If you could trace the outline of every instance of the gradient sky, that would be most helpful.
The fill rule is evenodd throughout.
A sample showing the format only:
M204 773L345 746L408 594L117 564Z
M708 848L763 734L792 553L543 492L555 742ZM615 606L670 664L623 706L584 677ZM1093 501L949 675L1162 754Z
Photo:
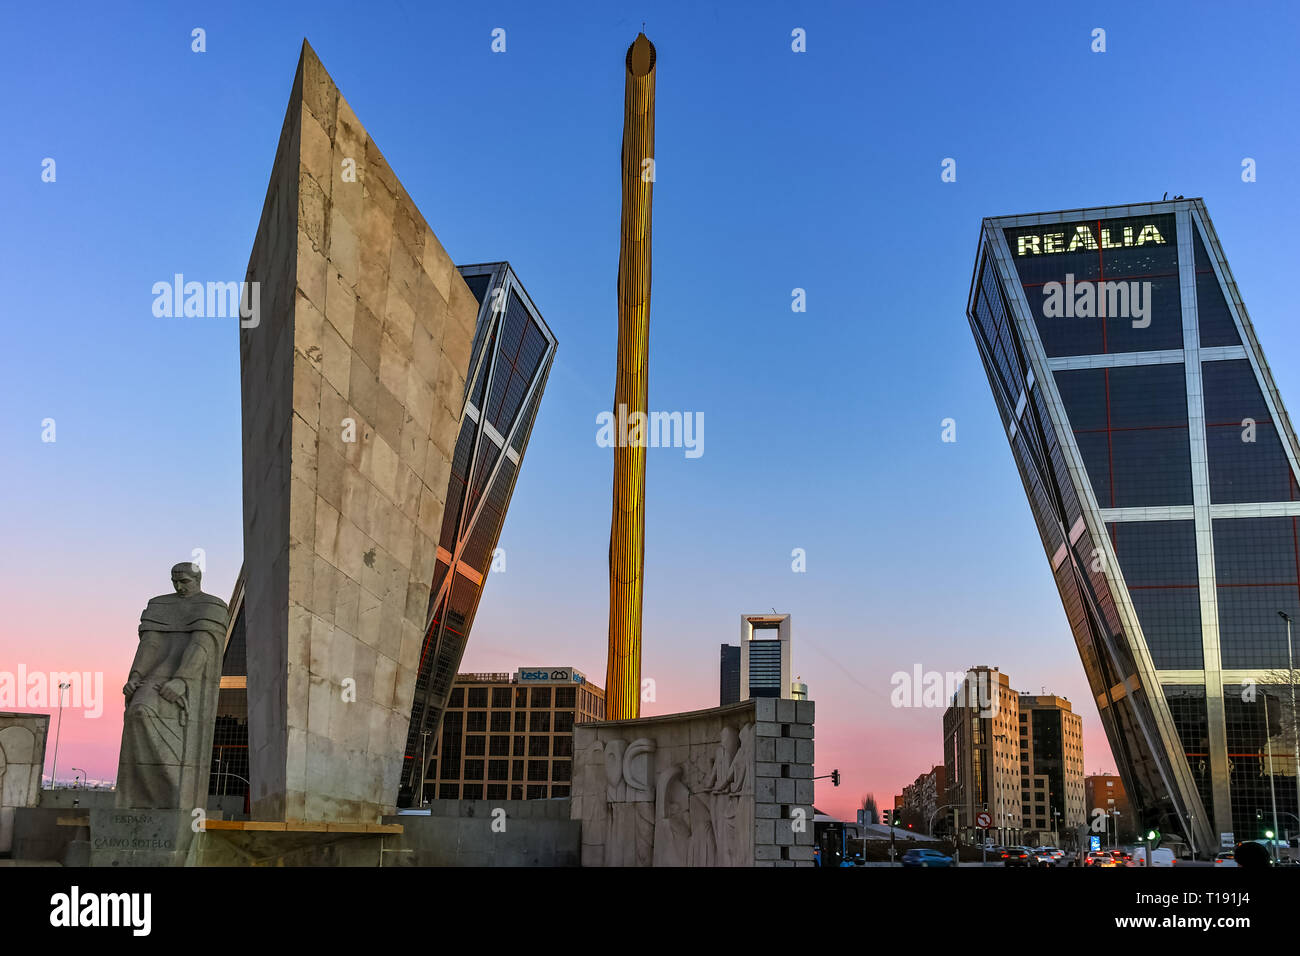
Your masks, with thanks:
M160 5L125 12L90 4L11 8L0 43L8 147L0 151L6 346L0 353L5 548L0 549L0 669L104 671L105 708L98 720L65 711L58 776L114 777L125 681L145 600L168 589L168 567L206 549L205 590L228 598L242 555L238 347L233 321L153 318L151 285L178 272L199 282L243 279L302 40L305 35L455 261L510 260L559 340L559 352L501 539L508 568L490 577L462 669L512 671L523 665L574 665L604 683L612 454L595 443L597 413L610 407L614 381L623 52L642 25L659 50L650 408L705 414L704 456L688 461L679 448L649 451L643 675L657 681L649 715L717 705L718 644L738 641L741 612L791 612L795 667L817 702L817 773L842 770L842 787L818 781L817 806L847 816L866 792L886 806L903 785L942 759L941 710L890 707L891 673L998 665L1020 690L1062 693L1083 713L1087 770L1114 768L964 314L981 217L1157 199L1164 193L1204 196L1283 395L1300 403L1300 335L1293 322L1297 219L1295 5L1145 4L901 4L882 11L863 4L566 3L401 3ZM1107 53L1090 53L1092 28L1107 30ZM207 30L207 53L190 52L192 28ZM957 183L940 182L943 158L957 159ZM1242 158L1258 161L1258 182L1241 182ZM507 30L507 53L490 52L493 28ZM807 313L790 311L793 288L807 289ZM807 573L791 572L791 549L806 549ZM790 51L793 28L807 30L807 53ZM957 420L957 442L939 441L945 417ZM57 182L40 181L44 157L57 160ZM57 442L41 442L42 419L56 419Z

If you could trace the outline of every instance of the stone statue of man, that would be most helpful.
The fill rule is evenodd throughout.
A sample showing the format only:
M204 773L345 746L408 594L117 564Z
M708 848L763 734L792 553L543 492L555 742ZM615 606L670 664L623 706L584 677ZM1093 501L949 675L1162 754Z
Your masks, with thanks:
M151 598L141 616L138 647L124 691L126 705L116 793L117 808L206 808L216 707L229 610L223 601L200 590L201 575L197 566L185 561L171 568L174 593Z

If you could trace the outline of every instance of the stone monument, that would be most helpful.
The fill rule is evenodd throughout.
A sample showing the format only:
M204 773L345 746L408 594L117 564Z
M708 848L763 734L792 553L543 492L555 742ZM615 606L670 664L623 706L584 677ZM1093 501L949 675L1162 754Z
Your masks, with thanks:
M13 841L14 811L20 808L31 808L40 804L41 781L48 733L49 715L43 714L0 712L0 853L11 853Z
M763 697L707 710L631 720L588 723L575 726L571 818L581 822L582 866L625 867L727 867L812 865L813 853L813 759L814 703Z
M90 809L90 865L95 866L183 866L194 836L205 818L223 647L230 615L226 603L200 590L201 570L188 561L173 566L171 576L175 593L152 598L141 615L138 646L124 691L126 703L114 809Z
M116 807L132 809L192 809L206 807L217 696L219 692L222 651L229 618L226 602L200 590L201 574L195 565L185 561L171 569L174 593L151 598L141 616L138 647L124 691L126 705L117 783Z

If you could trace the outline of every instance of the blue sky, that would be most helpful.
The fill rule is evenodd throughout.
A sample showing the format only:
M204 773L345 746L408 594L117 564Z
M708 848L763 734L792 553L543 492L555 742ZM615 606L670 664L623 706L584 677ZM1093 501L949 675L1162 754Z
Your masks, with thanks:
M1204 197L1284 397L1300 396L1300 348L1288 284L1296 259L1294 6L1166 3L897 5L756 3L428 4L138 5L123 13L88 4L11 9L0 45L0 79L8 92L0 254L6 287L1 490L9 547L0 552L0 590L10 614L0 633L0 658L56 669L96 656L125 673L143 600L167 588L167 568L200 546L208 553L207 590L227 596L241 561L238 349L233 322L153 318L151 284L180 272L199 281L243 278L302 39L307 38L453 258L460 263L509 259L559 339L559 353L503 534L508 570L490 579L464 669L571 663L603 682L611 456L595 442L597 416L613 393L623 52L642 25L659 50L650 407L705 414L705 454L650 451L643 673L658 683L652 713L716 705L718 643L737 640L739 614L773 608L794 614L795 666L818 702L818 772L840 766L846 786L819 785L818 804L843 810L869 789L882 801L942 757L939 711L890 708L890 673L998 664L1018 687L1069 695L1085 718L1088 769L1113 767L963 312L982 216L1157 199L1165 192ZM64 729L111 777L117 728ZM957 420L957 443L940 442L941 419ZM1241 182L1242 158L1257 160L1258 182ZM1090 52L1092 28L1106 29L1107 52ZM207 52L190 51L192 28L206 29ZM44 418L56 419L57 443L39 441ZM791 52L793 28L807 30L807 53ZM795 547L807 549L807 573L790 571ZM957 182L940 182L945 157L957 159ZM806 289L807 312L790 311L792 289ZM56 159L57 181L41 182L43 158ZM506 53L490 51L495 27L506 29Z

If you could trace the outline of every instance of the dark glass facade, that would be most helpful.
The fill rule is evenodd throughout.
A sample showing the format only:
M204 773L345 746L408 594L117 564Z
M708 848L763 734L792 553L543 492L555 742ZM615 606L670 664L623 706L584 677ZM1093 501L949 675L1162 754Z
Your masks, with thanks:
M740 696L741 648L736 645L722 644L720 647L719 706L739 702Z
M1288 667L1287 631L1278 611L1300 618L1300 502L1296 477L1296 441L1202 201L1175 201L985 220L967 314L1108 738L1142 825L1189 837L1202 853L1216 848L1225 837L1254 838L1268 784L1294 804L1296 770L1289 725L1283 742L1263 729L1262 706L1241 696L1265 684L1272 699Z
M1291 739L1290 685L1245 685L1224 685L1224 702L1228 749L1228 775L1234 831L1256 839L1274 827L1274 804L1279 834L1296 834L1297 794L1293 776L1287 771L1294 763Z
M782 645L780 640L763 640L755 639L748 642L749 658L749 680L748 697L756 698L763 697L782 698L781 675L781 655Z
M1039 813L1036 806L1042 805L1045 811L1041 816L1036 816L1032 826L1039 829L1053 828L1052 822L1058 814L1064 815L1064 796L1065 792L1061 716L1060 710L1031 710L1027 715L1033 726L1032 764L1035 774L1047 776L1046 799L1041 801L1038 794L1034 795L1035 814Z
M506 512L556 348L556 340L507 263L458 267L480 304L464 398L464 407L449 479L430 600L429 621L421 653L397 805L409 806L415 801L424 731L436 740L493 558ZM481 773L481 761L466 760L466 771Z
M243 600L243 578L241 573L230 604L233 616L223 655L222 685L219 689L213 739L212 760L209 781L209 795L247 795L249 787L248 708L246 683L247 665L246 624Z

